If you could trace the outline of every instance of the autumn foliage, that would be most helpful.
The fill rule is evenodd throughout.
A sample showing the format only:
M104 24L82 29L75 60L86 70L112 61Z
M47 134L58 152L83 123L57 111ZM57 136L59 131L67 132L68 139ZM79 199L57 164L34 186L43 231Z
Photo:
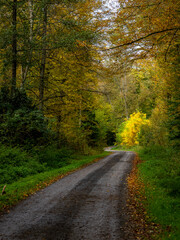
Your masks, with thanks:
M133 146L139 144L138 137L140 130L143 125L148 125L150 124L149 120L146 119L146 114L140 113L142 112L138 112L130 115L130 118L125 121L124 126L122 130L122 132L118 133L118 134L121 139L121 145L129 146Z

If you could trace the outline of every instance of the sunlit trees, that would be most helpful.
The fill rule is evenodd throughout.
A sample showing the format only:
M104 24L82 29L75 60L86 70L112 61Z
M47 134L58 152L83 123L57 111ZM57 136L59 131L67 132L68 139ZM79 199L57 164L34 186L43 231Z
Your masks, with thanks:
M176 67L179 63L178 56L179 51L178 42L179 26L178 5L176 0L167 1L152 0L152 2L139 0L133 1L120 1L114 10L102 5L102 1L71 1L53 1L49 0L37 1L2 0L0 5L0 86L10 88L12 98L17 89L25 93L31 98L36 109L40 110L51 122L60 144L66 141L77 146L81 142L94 144L92 140L93 131L99 132L93 137L98 139L97 135L105 139L108 132L114 133L125 118L129 118L136 110L141 111L149 117L159 108L160 102L166 109L166 113L162 114L167 119L169 115L172 121L165 121L170 132L177 138L178 134L178 86L177 81L178 71Z
M179 4L177 0L165 1L154 0L150 2L142 0L137 0L133 1L130 0L126 1L119 1L119 7L114 23L116 28L112 32L113 47L111 48L116 50L122 52L124 48L128 54L128 59L132 59L132 57L135 59L144 57L150 54L159 55L157 54L163 52L166 58L168 54L171 49L178 41L180 25L179 24L179 13L178 15Z
M97 78L96 77L96 66L99 60L98 54L95 49L101 29L99 18L101 17L96 11L101 5L101 1L53 1L49 0L37 1L25 1L12 0L7 1L1 1L0 8L0 16L1 20L0 27L0 52L1 56L0 63L1 78L0 79L0 86L11 89L13 99L16 92L21 91L31 97L35 108L40 110L44 115L50 118L59 139L61 137L78 145L82 140L88 143L88 136L93 133L91 127L87 127L88 117L93 116L96 103L96 98L95 94Z
M117 134L117 138L121 145L130 146L138 145L139 144L138 137L139 134L142 126L145 125L149 125L149 120L146 119L146 115L140 112L138 112L130 115L130 118L125 120L125 121Z
M170 140L173 134L176 140L179 135L179 112L178 108L179 100L178 71L179 67L179 37L180 21L178 12L179 4L177 0L165 1L152 0L152 2L139 0L133 1L119 1L119 9L114 17L113 26L115 27L109 30L112 45L104 51L111 52L112 60L111 66L116 74L121 72L121 76L118 81L122 87L123 74L126 75L126 88L123 93L126 97L126 102L127 110L124 109L124 114L131 113L137 109L147 114L152 123L152 128L148 130L155 144L167 144L168 135ZM175 67L175 61L177 67Z

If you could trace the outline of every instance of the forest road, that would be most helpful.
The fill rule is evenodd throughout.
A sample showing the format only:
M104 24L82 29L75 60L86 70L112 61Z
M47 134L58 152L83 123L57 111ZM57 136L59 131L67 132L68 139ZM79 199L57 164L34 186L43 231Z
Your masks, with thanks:
M69 175L33 195L20 203L15 207L11 211L0 218L0 239L3 240L55 240L117 240L134 239L126 234L125 226L127 221L126 206L126 178L131 169L132 161L136 155L132 152L118 151L99 161Z

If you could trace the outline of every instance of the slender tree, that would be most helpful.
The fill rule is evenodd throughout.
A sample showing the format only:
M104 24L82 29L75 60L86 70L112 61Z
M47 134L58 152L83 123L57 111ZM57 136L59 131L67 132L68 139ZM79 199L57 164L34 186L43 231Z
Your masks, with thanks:
M12 37L12 73L11 90L11 95L13 95L15 91L16 87L17 75L17 27L16 29L17 23L17 0L13 0L13 4L12 19L12 29L13 27L12 32L13 32Z
M47 16L47 12L48 6L46 2L46 0L43 4L42 8L43 18L43 24L42 41L42 47L41 58L40 73L39 90L39 108L42 112L43 111L43 107L44 103L43 104L44 96L44 89L45 81L46 65L46 61L47 53L46 49L47 43L46 44L47 32L47 20L48 22Z

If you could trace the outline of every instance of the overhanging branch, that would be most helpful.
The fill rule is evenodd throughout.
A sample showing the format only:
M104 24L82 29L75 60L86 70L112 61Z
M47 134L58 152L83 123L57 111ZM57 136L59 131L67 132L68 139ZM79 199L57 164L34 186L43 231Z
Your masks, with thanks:
M101 50L104 51L116 49L121 47L130 45L140 41L149 37L153 35L156 35L157 34L166 32L171 31L178 31L180 28L173 28L169 29L166 29L159 31L154 32L142 37L132 41L122 44L121 44L117 46L116 46L106 49Z

